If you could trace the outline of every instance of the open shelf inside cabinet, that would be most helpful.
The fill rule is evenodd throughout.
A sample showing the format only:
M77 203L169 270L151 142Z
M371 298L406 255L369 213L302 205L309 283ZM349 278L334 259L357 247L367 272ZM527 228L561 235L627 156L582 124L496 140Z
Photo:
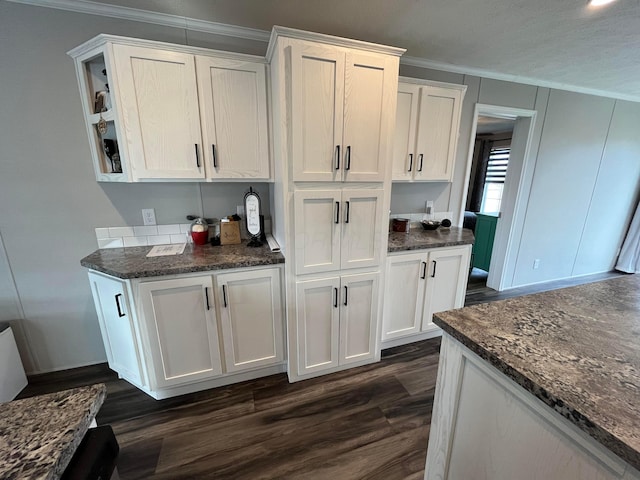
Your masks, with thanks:
M103 134L99 133L97 122L92 124L92 134L95 147L97 168L101 175L122 175L123 173L119 147L117 134L116 133L114 121L106 121L107 131Z
M94 57L88 59L83 62L87 98L88 116L96 115L100 113L109 113L111 109L111 100L109 90L109 78L104 56L103 54L99 54Z
M129 182L118 135L119 129L109 83L111 79L110 75L107 49L103 46L98 46L74 56L80 85L84 114L92 152L97 181Z

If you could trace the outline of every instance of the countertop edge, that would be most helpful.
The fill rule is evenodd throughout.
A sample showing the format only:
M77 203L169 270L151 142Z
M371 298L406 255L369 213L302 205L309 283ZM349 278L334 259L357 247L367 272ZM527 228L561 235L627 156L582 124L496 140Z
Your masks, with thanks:
M416 245L397 247L388 247L387 253L393 253L405 251L424 250L453 246L471 245L474 243L467 241L462 240L458 241L443 242L435 244L423 245Z
M253 261L245 261L240 264L236 263L225 263L212 265L208 265L185 267L164 268L161 270L144 270L133 272L124 272L113 270L103 266L81 260L80 265L85 268L107 274L124 280L140 278L158 277L172 275L193 273L241 268L247 268L273 265L277 265L285 263L285 257L280 257L267 260L262 259Z
M511 366L499 357L453 327L435 313L432 321L444 331L527 391L578 428L635 468L640 470L640 458L637 451L608 431L596 424L575 408L537 384L526 375Z
M53 478L57 479L61 477L87 432L92 422L96 417L98 412L102 406L106 397L107 391L105 384L96 384L98 391L96 397L87 410L82 420L82 424L78 427L74 433L74 438L60 455L53 470Z

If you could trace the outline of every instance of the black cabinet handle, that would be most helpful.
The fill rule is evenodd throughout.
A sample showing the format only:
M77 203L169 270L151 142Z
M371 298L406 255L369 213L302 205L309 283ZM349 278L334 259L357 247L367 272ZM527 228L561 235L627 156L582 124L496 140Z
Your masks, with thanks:
M210 310L209 296L208 293L208 287L205 287L204 291L205 291L206 309L209 310Z
M340 168L340 145L338 145L336 146L335 165L335 170L339 170Z
M340 202L336 201L336 212L335 223L337 224L339 223L340 209Z
M345 170L350 170L351 151L351 147L347 145L346 150L346 161Z
M119 301L119 297L123 296L121 295L123 294L116 294L115 297L115 301L117 308L118 316L120 317L124 317L125 315L126 314L122 312Z
M345 216L345 223L348 224L349 222L350 203L349 201L348 201L346 201Z
M338 306L338 288L336 287L334 287L334 308L337 308Z
M344 300L344 306L347 306L348 304L348 287L346 286L344 286L345 295Z
M409 154L410 163L409 166L408 171L410 172L412 171L413 163L413 154Z
M433 271L431 277L434 278L436 274L436 271L437 263L434 259L433 261Z
M425 279L426 277L427 263L425 262L421 262L423 266L423 268L422 273L420 277L421 279Z
M217 161L215 144L212 144L212 152L213 164L214 168L218 168Z
M197 167L200 168L200 162L199 149L198 144L195 144L195 154Z
M226 308L228 306L227 302L226 287L225 285L222 286L223 294L223 299L224 307Z
M419 156L419 165L418 172L422 172L423 166L423 159L424 155L421 153Z

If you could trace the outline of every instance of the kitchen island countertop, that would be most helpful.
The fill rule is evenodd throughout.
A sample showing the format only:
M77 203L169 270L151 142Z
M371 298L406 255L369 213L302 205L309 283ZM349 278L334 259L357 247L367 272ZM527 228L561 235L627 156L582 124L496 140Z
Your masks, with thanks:
M420 226L413 228L407 233L401 232L392 232L389 234L388 247L388 253L415 250L472 244L474 243L474 236L471 230L458 227L445 228L441 227L435 230L425 230Z
M640 274L613 279L435 314L434 322L446 332L579 428L634 467L640 468Z
M151 250L151 246L102 249L96 251L82 259L80 263L84 267L120 278L127 279L159 276L226 269L270 265L284 263L284 256L278 252L272 252L266 244L260 247L250 247L246 246L247 240L237 245L213 246L207 245L201 246L187 245L183 254L166 256L146 257L147 253Z
M60 478L95 417L105 398L106 388L103 383L14 401L0 405L0 479L34 479L51 480Z

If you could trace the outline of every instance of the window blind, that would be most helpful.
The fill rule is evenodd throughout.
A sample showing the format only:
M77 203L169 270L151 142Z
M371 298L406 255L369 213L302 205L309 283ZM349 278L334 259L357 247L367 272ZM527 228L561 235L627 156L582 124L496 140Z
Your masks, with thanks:
M489 156L485 178L485 183L491 183L504 184L510 155L510 147L497 147L491 149Z

